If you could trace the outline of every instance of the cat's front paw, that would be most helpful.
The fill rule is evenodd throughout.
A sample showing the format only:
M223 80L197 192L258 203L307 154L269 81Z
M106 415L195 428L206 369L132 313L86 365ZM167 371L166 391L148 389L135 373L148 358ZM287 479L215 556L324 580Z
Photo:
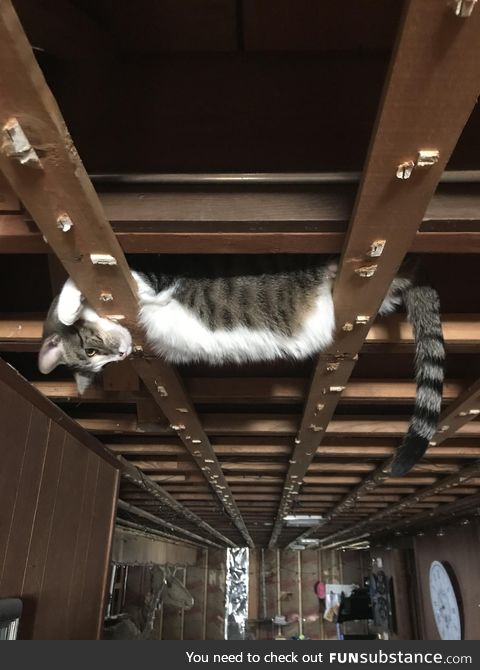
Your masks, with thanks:
M83 303L84 298L72 280L68 279L64 285L60 294L57 309L57 315L60 322L67 326L73 325L78 319L84 306Z

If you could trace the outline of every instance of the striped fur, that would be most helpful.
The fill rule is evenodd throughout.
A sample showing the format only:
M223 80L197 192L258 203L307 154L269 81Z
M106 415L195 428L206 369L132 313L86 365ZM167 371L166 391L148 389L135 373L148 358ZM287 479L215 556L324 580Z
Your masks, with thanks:
M337 267L337 259L318 255L271 255L227 256L164 256L143 258L138 272L132 272L138 287L140 325L152 350L159 356L172 363L206 362L215 365L284 359L301 360L326 350L332 343L335 333L332 287ZM391 313L404 303L415 334L416 347L415 370L417 389L415 405L408 431L393 459L392 475L403 475L421 458L436 430L441 405L444 353L438 296L432 288L414 285L407 262L393 282L380 309L379 314ZM65 285L59 299L53 303L45 324L43 343L39 359L40 370L46 374L63 362L75 373L79 388L83 390L106 363L124 359L131 352L131 339L128 331L120 325L99 317L86 304L70 279Z
M401 476L407 472L421 459L436 431L441 408L445 354L440 315L440 307L438 295L434 289L426 286L410 286L401 292L413 330L416 344L415 365L415 376L417 387L415 404L408 430L395 454L391 470L392 476Z

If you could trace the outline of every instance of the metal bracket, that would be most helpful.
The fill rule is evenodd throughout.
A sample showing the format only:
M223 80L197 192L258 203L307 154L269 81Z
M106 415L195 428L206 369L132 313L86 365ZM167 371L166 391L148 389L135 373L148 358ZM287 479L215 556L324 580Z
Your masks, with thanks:
M4 139L1 149L4 154L9 157L18 160L20 164L37 168L42 168L38 155L35 150L31 145L26 135L16 118L10 118L2 128Z
M467 18L471 15L476 4L477 0L451 0L450 4L453 8L455 15L462 18Z
M406 161L398 165L396 173L396 178L404 180L409 179L415 167L430 167L438 162L440 154L438 150L423 149L418 151L417 157L415 161L411 160Z

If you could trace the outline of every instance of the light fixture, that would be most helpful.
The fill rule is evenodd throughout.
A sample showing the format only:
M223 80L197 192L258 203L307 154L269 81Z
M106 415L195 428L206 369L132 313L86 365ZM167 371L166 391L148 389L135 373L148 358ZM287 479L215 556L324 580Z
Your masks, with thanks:
M294 527L311 527L316 525L325 521L325 519L320 515L295 515L291 514L284 517L283 519L287 526Z

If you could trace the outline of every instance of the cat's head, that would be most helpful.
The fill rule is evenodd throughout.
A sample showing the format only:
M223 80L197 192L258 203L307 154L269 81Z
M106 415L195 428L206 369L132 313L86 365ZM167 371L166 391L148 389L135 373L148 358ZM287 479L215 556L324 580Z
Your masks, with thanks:
M91 383L94 377L106 364L124 359L131 353L132 343L130 332L119 324L108 319L99 317L93 310L84 303L81 294L74 296L72 290L65 291L65 286L63 291L52 303L44 325L43 339L38 360L39 370L46 375L59 365L63 364L70 369L75 378L79 392L82 394Z

